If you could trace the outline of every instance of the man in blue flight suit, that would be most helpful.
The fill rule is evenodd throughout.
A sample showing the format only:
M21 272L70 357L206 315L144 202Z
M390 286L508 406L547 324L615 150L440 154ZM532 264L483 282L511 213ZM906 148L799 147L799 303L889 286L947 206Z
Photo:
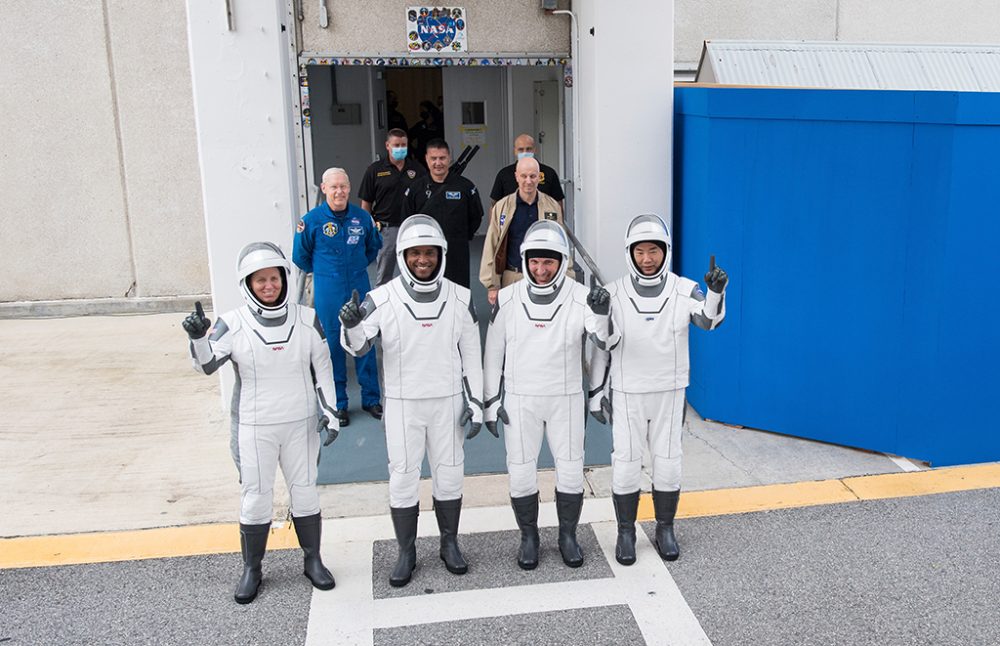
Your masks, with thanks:
M330 348L335 383L337 416L342 427L349 423L348 408L346 356L339 342L340 330L339 310L350 298L355 289L362 300L371 288L366 267L376 259L382 240L370 215L359 207L349 203L350 182L346 171L340 168L330 168L324 172L321 187L327 200L310 211L298 222L293 247L293 261L302 271L313 273L314 304ZM355 359L355 368L362 395L362 409L381 420L382 410L375 349Z

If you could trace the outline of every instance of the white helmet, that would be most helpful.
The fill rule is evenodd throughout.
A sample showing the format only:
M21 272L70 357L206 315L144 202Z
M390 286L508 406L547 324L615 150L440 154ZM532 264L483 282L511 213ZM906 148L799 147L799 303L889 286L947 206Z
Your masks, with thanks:
M287 313L289 294L289 287L290 265L280 248L275 244L268 242L255 242L247 245L243 248L238 257L238 275L240 289L244 299L252 312L264 318L274 319L283 316ZM283 286L280 294L276 302L270 305L266 305L260 301L254 293L250 283L250 278L255 271L273 267L277 268L281 274Z
M554 293L560 288L568 269L570 254L570 249L566 234L563 228L559 223L549 220L540 220L535 222L528 228L521 246L522 270L530 292L539 295L546 295ZM531 257L545 257L559 259L560 265L555 277L549 282L543 285L536 282L529 269L528 262Z
M649 287L659 285L664 279L668 272L672 256L671 236L663 220L655 214L644 214L635 217L628 226L625 242L625 251L627 258L627 265L634 280L640 285ZM636 245L643 242L651 242L660 246L664 253L664 260L660 267L655 274L648 276L641 272L634 259L633 250Z
M414 214L405 219L401 225L397 234L396 247L397 264L402 278L407 285L415 291L427 293L437 289L444 274L446 261L447 243L439 223L433 218L424 214ZM428 280L424 281L417 279L410 270L406 262L405 255L405 250L419 246L433 246L439 248L439 259L437 268Z

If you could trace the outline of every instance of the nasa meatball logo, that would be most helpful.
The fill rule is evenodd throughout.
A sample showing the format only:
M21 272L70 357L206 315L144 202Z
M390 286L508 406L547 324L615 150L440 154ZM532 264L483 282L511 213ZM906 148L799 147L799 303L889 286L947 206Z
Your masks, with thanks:
M334 237L338 232L338 228L335 222L327 222L323 227L323 232L326 236L330 237Z

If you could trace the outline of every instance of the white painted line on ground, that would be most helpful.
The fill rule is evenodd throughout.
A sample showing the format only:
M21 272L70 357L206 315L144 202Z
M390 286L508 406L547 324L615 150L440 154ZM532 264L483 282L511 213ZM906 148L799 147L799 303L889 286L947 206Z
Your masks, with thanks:
M336 540L332 537L323 541L324 560L336 579L336 588L328 591L313 590L310 607L305 644L309 646L335 645L340 646L372 646L374 637L373 630L374 611L372 585L373 546L371 540L355 541Z
M620 591L609 584L609 579L595 579L522 586L473 590L376 600L375 605L375 628L382 628L474 619L624 604L624 599Z
M914 472L923 470L922 468L906 458L889 454L883 454L888 458L905 472Z
M617 524L613 522L592 523L593 529L615 576L612 582L603 582L606 586L616 588L620 597L629 605L647 644L686 646L699 645L711 646L711 642L698 621L654 547L641 528L637 527L637 562L631 566L623 566L615 560L615 546L617 538Z

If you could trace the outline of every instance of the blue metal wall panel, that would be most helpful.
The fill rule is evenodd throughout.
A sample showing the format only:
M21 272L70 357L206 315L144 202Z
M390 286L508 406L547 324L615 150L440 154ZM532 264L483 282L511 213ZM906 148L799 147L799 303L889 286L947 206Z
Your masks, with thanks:
M939 465L1000 460L1000 426L998 422L1000 337L992 328L1000 316L1000 288L994 278L1000 265L1000 184L994 155L1000 148L1000 94L717 88L677 88L675 98L675 233L679 273L701 280L712 253L731 276L726 324L711 334L693 332L691 401L705 417L770 431L919 458Z

